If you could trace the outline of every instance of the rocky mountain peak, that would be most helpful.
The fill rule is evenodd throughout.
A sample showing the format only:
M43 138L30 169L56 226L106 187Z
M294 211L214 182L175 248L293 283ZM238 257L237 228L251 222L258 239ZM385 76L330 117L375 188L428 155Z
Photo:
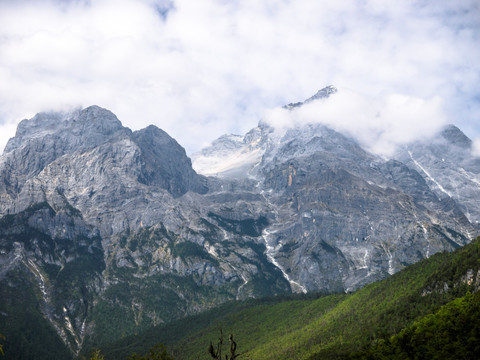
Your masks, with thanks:
M472 146L472 142L459 128L452 124L449 124L441 131L440 135L450 143L459 147L468 149Z
M9 140L5 149L5 154L24 146L31 142L45 141L41 139L49 139L56 138L58 143L64 142L68 152L77 150L77 147L85 148L96 146L118 132L125 133L130 131L123 127L121 123L113 113L106 109L94 105L81 110L76 110L72 112L45 112L39 113L31 119L25 119L19 123L15 137Z
M153 141L160 145L164 145L181 146L174 139L169 136L166 132L154 125L150 125L145 128L134 132L134 137L138 139L148 140Z
M316 94L304 101L304 103L306 103L319 99L324 98L328 98L329 96L338 92L338 89L335 87L331 85L319 90Z
M48 112L40 113L29 120L23 120L19 125L15 137L9 140L3 154L4 166L0 167L0 173L4 181L0 186L0 192L5 191L15 198L27 181L36 176L48 166L58 159L66 155L86 152L108 142L113 143L121 139L127 139L131 134L131 130L125 128L113 113L97 106L91 106L82 110L76 110L72 112Z
M280 130L262 122L243 136L224 135L196 157L197 170L208 177L197 175L182 147L164 131L153 125L135 132L129 130L108 110L93 106L73 113L43 113L22 123L7 152L0 156L0 289L17 289L28 283L32 293L38 294L38 318L47 319L71 350L76 351L92 340L104 343L228 300L295 292L320 291L328 292L351 291L371 282L393 274L405 266L437 253L464 245L479 231L480 165L472 161L470 152L457 144L469 144L455 126L447 127L439 138L411 144L390 161L370 153L353 139L324 125L308 123ZM337 90L329 85L304 102L327 98ZM0 302L16 303L23 296L15 293L3 301L3 291Z
M207 189L204 178L195 173L183 148L165 132L153 125L134 133L123 125L112 112L97 106L90 107L69 113L41 113L29 120L22 121L15 137L10 140L0 164L0 193L6 200L0 204L0 213L11 211L12 207L23 208L28 207L33 198L43 198L42 194L55 192L55 187L68 189L68 184L73 183L83 191L80 195L73 190L69 195L73 206L86 209L85 189L89 189L89 194L99 194L99 198L111 203L118 198L122 199L128 195L117 196L126 188L136 189L140 184L150 186L160 193L165 190L175 197L179 197L189 191L204 193ZM26 186L30 182L43 184L38 187ZM55 180L41 183L50 176ZM134 191L132 197L139 196ZM92 199L88 199L91 208Z
M23 144L30 139L41 137L53 133L56 129L64 120L67 115L62 113L54 112L44 112L36 114L32 119L24 119L18 125L15 137L10 138L4 150L4 153L8 153L18 148Z
M337 88L331 85L321 89L314 95L302 102L292 103L287 104L289 105L284 106L284 108L289 109L291 109L299 107L303 105L319 99L324 99L329 97L329 96L338 92Z
M133 133L133 141L138 145L142 152L142 161L141 165L142 169L139 181L147 185L159 186L167 190L174 196L180 196L190 190L201 193L208 191L203 180L192 168L191 160L187 156L183 147L178 144L176 140L172 138L164 131L153 125L151 125L146 128Z
M67 123L70 127L84 131L91 132L95 132L103 135L108 136L116 132L116 131L124 129L119 119L110 111L95 105L86 108L75 113Z

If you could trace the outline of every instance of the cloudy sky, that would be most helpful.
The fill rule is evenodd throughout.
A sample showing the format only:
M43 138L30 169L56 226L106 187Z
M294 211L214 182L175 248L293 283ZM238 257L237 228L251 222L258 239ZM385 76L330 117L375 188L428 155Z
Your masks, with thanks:
M332 84L340 90L334 108L304 115L350 131L363 141L374 132L383 150L388 142L403 142L434 130L445 123L455 123L471 138L480 141L480 2L476 0L394 0L390 1L378 0L132 0L0 0L0 149L13 136L18 122L41 111L62 110L94 104L110 109L133 131L154 123L177 139L190 154L224 133L243 133L257 124L261 117L275 122L289 121L274 108L290 102L302 101L324 86Z

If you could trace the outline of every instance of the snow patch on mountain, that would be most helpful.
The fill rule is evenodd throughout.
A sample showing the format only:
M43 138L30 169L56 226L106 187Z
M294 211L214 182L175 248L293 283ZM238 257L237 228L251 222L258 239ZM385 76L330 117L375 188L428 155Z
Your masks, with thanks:
M255 164L259 162L263 153L260 149L250 150L246 145L228 152L205 155L200 154L192 157L193 162L192 165L195 171L200 174L207 176L212 176L227 177L227 175L235 169L234 173L243 169L247 170Z

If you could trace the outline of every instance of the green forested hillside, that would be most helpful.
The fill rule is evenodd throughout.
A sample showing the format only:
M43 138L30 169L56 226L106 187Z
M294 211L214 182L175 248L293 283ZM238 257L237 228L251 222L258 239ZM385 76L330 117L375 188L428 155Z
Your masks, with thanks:
M455 299L443 306L436 312L423 317L409 326L393 337L379 340L362 350L349 356L350 360L384 359L478 359L480 355L480 291L473 294L469 292L463 297Z
M230 303L212 311L161 327L153 328L140 336L122 339L119 343L103 349L107 359L123 359L133 352L142 353L158 342L165 343L176 359L208 359L207 347L212 342L216 343L220 328L226 334L233 333L242 359L320 359L353 358L357 359L422 358L456 359L455 355L474 354L480 342L479 327L480 296L476 292L480 286L480 237L470 244L452 253L440 253L409 267L385 280L369 285L352 294L339 294L307 299L249 301L242 303ZM458 353L446 350L435 355L437 344L454 343ZM461 319L457 323L452 319Z

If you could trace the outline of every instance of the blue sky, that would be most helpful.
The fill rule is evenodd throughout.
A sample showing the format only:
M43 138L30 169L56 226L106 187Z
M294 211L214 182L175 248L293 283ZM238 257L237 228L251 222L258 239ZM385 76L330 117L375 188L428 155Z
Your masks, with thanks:
M272 108L307 98L324 86L332 84L339 88L338 108L309 115L334 126L338 120L339 128L362 134L364 142L370 133L385 134L379 147L391 140L407 141L434 131L446 123L454 123L480 144L480 8L478 0L434 1L395 0L292 1L288 0L246 0L242 1L210 0L116 0L66 1L30 0L10 1L0 0L0 148L12 137L19 121L45 110L64 110L96 104L114 111L124 125L136 130L153 123L168 132L192 153L224 133L243 133L257 124L260 118L276 116Z

